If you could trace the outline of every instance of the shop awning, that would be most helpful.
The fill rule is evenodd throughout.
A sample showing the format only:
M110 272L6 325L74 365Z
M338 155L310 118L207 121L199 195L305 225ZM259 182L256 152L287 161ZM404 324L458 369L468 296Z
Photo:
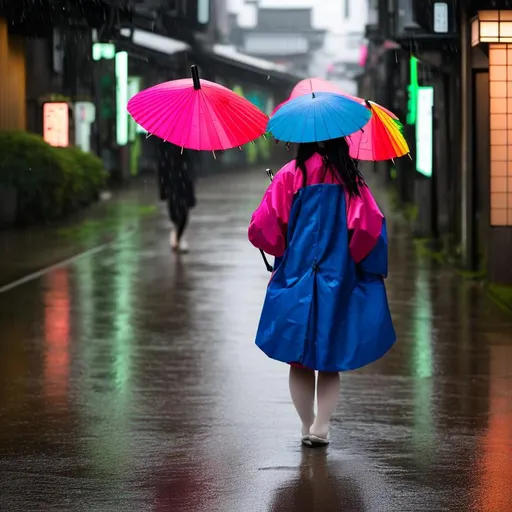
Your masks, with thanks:
M132 27L124 27L120 29L116 43L135 57L141 54L146 54L154 58L160 54L159 62L170 65L178 54L189 54L190 62L197 62L203 71L203 78L218 76L224 73L228 75L242 75L256 83L263 84L271 79L275 84L267 84L271 87L275 87L278 80L285 87L295 85L302 77L289 72L285 66L263 59L247 55L237 51L234 46L218 44L193 49L188 43L159 34Z
M228 45L215 44L206 54L209 58L217 61L261 76L266 79L275 78L294 85L298 81L304 77L290 72L287 67L268 60L247 55L237 51L235 47Z
M182 52L190 51L191 47L187 43L175 39L138 29L122 28L120 31L120 41L124 41L136 46L142 47L150 50L168 55L173 55Z
M286 73L287 71L285 67L270 61L247 55L237 51L233 46L217 44L213 46L213 54L218 57L222 58L259 69L263 71L273 71Z

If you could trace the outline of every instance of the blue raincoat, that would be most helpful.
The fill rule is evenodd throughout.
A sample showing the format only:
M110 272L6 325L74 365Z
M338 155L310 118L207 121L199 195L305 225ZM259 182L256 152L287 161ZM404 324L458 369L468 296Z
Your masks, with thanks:
M366 365L382 357L391 347L396 339L388 304L384 282L387 272L387 236L385 220L381 213L380 233L372 238L372 228L365 229L365 208L358 207L358 213L351 212L351 223L347 218L347 195L342 185L333 183L315 183L294 191L297 179L284 176L289 170L283 169L281 183L274 181L259 208L253 216L248 235L255 246L276 256L275 270L268 287L256 338L256 345L271 358L288 363L298 363L311 369L328 372L352 370ZM279 255L281 242L268 226L275 221L282 229L286 224L284 254ZM288 218L286 218L286 202L283 197L292 194ZM355 237L360 248L351 252L351 244ZM358 253L357 259L364 255L357 263L353 256L354 252ZM377 208L370 205L368 212Z

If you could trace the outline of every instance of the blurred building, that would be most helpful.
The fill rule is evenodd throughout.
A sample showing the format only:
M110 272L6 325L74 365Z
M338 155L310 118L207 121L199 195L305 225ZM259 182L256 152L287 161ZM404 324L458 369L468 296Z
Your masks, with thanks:
M463 2L443 2L432 0L380 0L373 3L366 31L369 47L364 76L360 82L360 94L374 99L395 111L404 122L413 160L403 158L395 163L376 163L376 170L395 187L400 201L416 213L414 221L417 233L437 241L437 248L455 256L468 269L486 272L492 282L512 284L512 269L508 261L512 246L512 130L508 128L511 117L509 94L512 89L512 75L507 71L512 62L512 11L508 1L467 0Z
M284 68L270 61L244 55L228 44L229 24L226 0L37 0L0 0L0 129L24 129L47 136L48 118L54 127L60 121L70 137L62 137L62 143L78 145L101 156L113 179L120 182L143 169L152 169L156 166L155 141L145 141L145 135L125 111L128 98L141 89L163 81L190 76L190 64L198 64L202 78L215 80L237 91L266 111L285 98L297 79ZM253 164L263 160L273 149L268 141L259 141L245 152L235 151L207 164L210 172L220 166ZM202 154L193 156L201 169Z
M274 62L289 71L299 76L304 77L309 75L312 54L324 45L325 30L316 29L312 25L312 8L263 8L256 2L250 2L255 12L255 25L251 27L240 27L236 15L230 14L231 30L230 38L237 50L245 54Z
M42 103L52 97L91 97L91 52L90 27L101 27L112 8L108 1L100 1L86 0L82 2L70 2L43 0L37 3L24 0L15 2L0 0L0 129L28 129L37 133L42 133Z
M341 16L334 29L326 33L324 45L314 54L311 75L323 77L335 83L343 90L350 94L357 94L357 80L363 69L366 50L365 30L370 10L369 0L343 0Z
M2 0L0 4L0 129L13 129L26 130L42 135L49 143L59 145L76 145L88 150L95 148L92 129L95 117L96 97L93 37L93 31L99 32L105 37L112 37L118 24L132 18L132 8L125 3L112 0L85 0L81 1L43 0L36 2L25 0L14 2ZM58 138L54 136L61 128L65 131ZM120 170L117 164L113 172L119 174ZM115 80L111 94L115 94Z

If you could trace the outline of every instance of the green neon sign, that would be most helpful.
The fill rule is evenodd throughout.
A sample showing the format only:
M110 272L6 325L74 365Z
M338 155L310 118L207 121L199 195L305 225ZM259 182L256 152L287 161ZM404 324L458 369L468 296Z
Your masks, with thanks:
M419 85L418 78L418 60L415 56L411 56L410 61L410 83L408 87L408 111L406 121L407 124L412 125L416 123L417 109L417 97Z
M115 57L116 89L116 141L118 145L123 146L128 143L128 115L127 111L128 95L128 53L123 51L116 54Z
M114 44L108 43L94 43L92 47L92 55L94 61L98 61L102 59L110 60L115 58L116 50Z
M417 95L416 118L416 171L427 177L431 177L433 168L433 117L434 95L434 88L430 86L428 87L418 87Z
M141 89L141 77L135 76L129 76L128 81L128 100L137 94ZM136 134L141 132L138 129L139 126L134 119L130 116L128 116L128 124L129 122L128 131L128 138L130 142L134 142L136 139ZM140 127L142 129L142 133L146 132Z

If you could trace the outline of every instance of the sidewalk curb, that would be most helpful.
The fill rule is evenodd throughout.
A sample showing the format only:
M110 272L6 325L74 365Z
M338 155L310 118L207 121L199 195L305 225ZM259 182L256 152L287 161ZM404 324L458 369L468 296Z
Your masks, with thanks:
M500 294L493 290L493 286L496 286L491 283L485 282L485 289L487 294L494 303L503 311L511 315L512 315L512 303L503 299Z
M508 314L512 315L512 303L502 298L502 296L496 291L492 289L499 285L496 285L490 282L485 277L486 273L482 272L476 272L472 274L462 269L458 268L454 263L446 258L443 254L437 253L429 248L420 248L419 244L415 244L417 254L423 256L436 263L448 269L461 278L464 282L479 283L487 296L499 309Z
M2 286L0 286L0 294L5 293L17 287L39 278L40 277L56 269L65 267L81 259L100 252L107 248L116 242L118 242L133 235L134 231L134 227L125 234L112 239L102 244L78 253L71 257L41 269Z

